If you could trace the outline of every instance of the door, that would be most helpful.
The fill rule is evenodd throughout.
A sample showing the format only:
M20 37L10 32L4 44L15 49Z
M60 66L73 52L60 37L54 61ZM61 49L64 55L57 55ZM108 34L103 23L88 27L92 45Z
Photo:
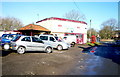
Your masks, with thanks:
M26 46L26 50L31 50L32 46L31 42L31 38L29 37L23 37L25 38L21 39L21 41L24 47L25 46Z
M77 39L76 37L76 40L78 44L83 44L83 34L76 35Z
M44 45L43 41L36 37L32 37L32 46L34 51L41 51L45 50L45 43Z
M53 37L49 37L49 43L53 48L57 48L58 44L58 41Z

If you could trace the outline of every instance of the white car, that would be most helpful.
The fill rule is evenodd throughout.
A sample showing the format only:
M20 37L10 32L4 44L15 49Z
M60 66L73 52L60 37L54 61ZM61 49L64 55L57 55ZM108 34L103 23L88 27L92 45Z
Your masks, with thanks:
M49 44L54 48L57 48L58 50L69 49L70 45L62 41L60 41L56 38L54 37L56 36L51 35L47 35L41 34L43 35L39 35L39 38L45 42Z
M26 52L24 51L44 51L48 53L52 52L53 49L50 45L46 44L40 39L36 37L32 36L16 36L13 40L12 38L11 45L11 49L13 50L17 50L17 53L22 54Z

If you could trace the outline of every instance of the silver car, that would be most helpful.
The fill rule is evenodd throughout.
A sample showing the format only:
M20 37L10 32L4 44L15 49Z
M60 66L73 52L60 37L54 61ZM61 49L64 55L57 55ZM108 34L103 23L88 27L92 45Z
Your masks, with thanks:
M40 39L36 37L32 36L16 36L13 40L12 38L11 47L12 50L17 50L17 53L22 54L26 52L24 51L44 51L48 53L51 53L53 49L50 45L45 43Z
M69 49L70 48L70 44L68 44L61 40L58 40L58 38L53 36L54 35L43 35L45 34L41 35L43 34L39 35L39 38L46 43L50 44L53 48L57 48L58 50Z

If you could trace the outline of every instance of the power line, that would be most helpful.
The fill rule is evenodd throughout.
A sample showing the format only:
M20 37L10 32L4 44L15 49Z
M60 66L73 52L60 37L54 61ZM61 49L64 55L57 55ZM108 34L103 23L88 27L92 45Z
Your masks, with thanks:
M73 0L73 2L79 11L80 11L80 9L76 3L75 0Z
M83 20L86 19L84 15L81 11L79 7L76 3L75 0L73 0L74 5L75 5L80 13L80 15L82 15Z

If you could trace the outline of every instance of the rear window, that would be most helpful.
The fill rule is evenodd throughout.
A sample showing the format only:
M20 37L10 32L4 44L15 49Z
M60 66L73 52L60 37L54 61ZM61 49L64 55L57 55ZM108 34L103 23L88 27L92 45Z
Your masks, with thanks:
M15 34L3 34L2 37L3 38L11 40L17 35Z
M20 40L18 39L22 36L16 36L16 37L11 40L11 41L16 42L14 41Z

